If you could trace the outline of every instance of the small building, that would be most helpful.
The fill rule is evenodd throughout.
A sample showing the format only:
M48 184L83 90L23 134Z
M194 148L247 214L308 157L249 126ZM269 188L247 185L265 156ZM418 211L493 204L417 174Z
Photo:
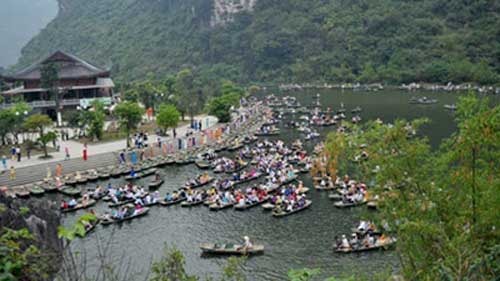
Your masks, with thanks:
M48 90L41 87L41 70L44 65L49 64L55 64L58 72L56 86L57 87L62 107L67 109L86 108L93 100L98 99L108 106L112 103L114 83L110 77L110 71L96 66L73 55L61 51L57 51L47 58L33 65L14 74L1 76L4 80L14 86L12 88L1 93L5 101L2 107L9 107L13 102L21 99L28 103L33 109L47 114L55 118L56 114L55 108L56 104L54 97L52 97Z

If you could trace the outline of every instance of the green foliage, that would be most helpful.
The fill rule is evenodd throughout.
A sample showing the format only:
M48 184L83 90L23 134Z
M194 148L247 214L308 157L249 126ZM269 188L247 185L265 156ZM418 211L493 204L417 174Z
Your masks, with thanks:
M46 129L52 125L53 123L49 116L42 114L33 114L27 118L24 122L23 126L28 130L38 131L39 135L38 142L41 144L44 151L44 157L48 157L47 147L47 143L48 143L58 138L56 132L51 132L45 133Z
M246 281L246 277L245 276L241 270L241 266L246 262L246 258L245 257L239 258L234 257L230 257L227 261L227 265L223 268L223 273L222 280L220 281Z
M13 230L6 227L2 227L0 234L0 280L4 281L25 280L42 280L48 276L43 271L45 268L42 263L41 254L37 247L33 245L27 246L31 242L33 241L33 236L27 229Z
M180 117L180 113L176 108L175 106L167 104L162 104L164 105L161 105L158 112L156 116L156 121L159 127L163 129L165 131L169 129L169 128L173 128L177 126L179 122Z
M20 213L22 216L27 215L30 211L31 210L27 207L23 206L19 208Z
M218 97L212 98L208 104L208 108L209 114L216 116L220 122L229 122L231 118L231 113L230 111L231 107L238 105L240 96L236 93L229 93Z
M182 253L178 250L174 248L169 248L165 247L164 254L159 261L155 261L152 266L151 271L152 276L149 281L193 281L200 280L196 277L188 275L185 270L185 259Z
M91 213L86 213L82 215L81 215L73 225L69 228L67 228L63 226L59 226L58 229L58 237L64 239L68 241L72 241L73 240L77 237L83 237L86 235L85 224L92 223L99 219L93 214Z
M432 151L426 139L412 136L409 132L417 130L427 120L417 120L410 122L399 120L390 125L370 122L362 126L350 125L347 134L333 134L328 137L326 151L331 163L336 163L338 174L349 173L372 184L370 192L380 195L378 203L380 212L374 219L397 234L399 251L402 263L402 272L408 279L429 280L488 280L498 275L498 266L492 266L491 259L500 240L498 229L500 220L500 213L491 211L500 203L500 195L497 188L500 184L500 168L496 163L500 153L500 106L492 107L487 99L479 99L473 95L460 98L458 105L457 118L458 131L449 139L445 141L438 151ZM367 144L369 159L358 164L351 163L350 159L359 154L361 144ZM379 169L377 173L371 173L378 165Z
M173 1L150 1L144 5L138 5L132 0L90 0L67 2L63 12L23 49L23 55L17 68L22 68L57 49L65 49L100 65L113 65L112 72L122 81L142 79L146 73L153 73L157 80L188 67L204 74L203 85L207 85L214 77L230 79L239 82L255 81L264 82L300 82L381 81L393 83L419 81L447 83L469 81L482 83L499 81L500 62L497 57L500 46L497 29L499 6L496 1L457 1L439 0L405 1L380 0L370 1L313 0L307 1L286 0L278 1L258 1L253 12L244 12L235 16L235 21L226 25L210 27L213 10L213 1L197 0ZM371 65L377 74L373 76L372 70L366 65Z
M288 277L290 281L306 281L310 280L315 276L320 273L320 269L312 269L304 268L306 269L293 270L293 269L288 272Z
M125 101L116 106L114 113L119 119L120 128L126 132L127 138L127 148L130 144L130 135L131 131L137 128L142 119L144 113L144 109L140 107L137 103L129 101Z
M86 111L81 112L77 119L77 123L80 127L85 128L87 132L89 137L99 140L101 140L103 133L104 123L105 119L104 106L101 102L95 100L92 104L92 108Z

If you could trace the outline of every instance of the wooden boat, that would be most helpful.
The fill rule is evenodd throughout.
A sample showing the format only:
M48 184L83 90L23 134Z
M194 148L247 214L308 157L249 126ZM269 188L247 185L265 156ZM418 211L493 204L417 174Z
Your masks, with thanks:
M376 243L375 245L367 247L363 246L356 248L337 248L335 245L335 252L340 253L347 253L362 252L375 250L380 249L386 250L396 243L397 239L395 238L388 238L386 242L382 243Z
M95 229L96 227L100 222L100 220L98 219L93 222L92 221L89 227L86 227L84 235L81 236L81 238L85 237Z
M151 181L148 185L149 189L156 189L160 187L164 182L164 180L162 179L158 180L155 180Z
M366 200L364 200L360 202L347 202L339 201L334 203L334 206L338 208L346 208L360 206L365 204L369 201Z
M244 145L242 141L241 143L239 143L232 145L226 149L229 151L235 151L243 147Z
M237 204L233 207L235 208L233 209L241 211L249 209L262 204L268 201L269 200L269 196L266 196L261 200L257 202L249 203L245 203L245 205L241 205Z
M81 189L76 187L63 187L58 189L60 193L61 193L67 196L80 196L81 194Z
M248 162L244 162L244 164L240 164L237 168L231 170L223 171L227 174L230 174L238 172L244 169L249 166L250 163Z
M334 193L329 194L328 197L330 199L336 201L342 200L343 196L341 194L337 193L334 192Z
M336 186L332 184L332 185L327 186L315 185L314 186L315 189L319 191L324 191L335 190L336 188Z
M215 180L215 178L214 177L210 177L209 180L208 180L204 182L200 182L196 184L185 185L185 187L188 187L193 189L194 188L198 188L209 184Z
M108 207L113 208L122 206L126 204L133 203L134 203L136 199L132 198L133 199L128 199L120 201L116 203L112 202L108 204ZM145 198L149 193L148 192L144 192L146 193L141 196L141 199ZM110 196L108 201L112 199L111 198ZM106 201L106 198L104 198L104 201Z
M243 255L256 254L263 253L265 248L263 245L255 245L250 249L243 249L243 245L231 244L221 244L205 243L200 246L203 253L206 254L230 255Z
M101 224L106 225L108 225L114 223L119 223L139 217L146 215L149 211L149 208L143 208L141 211L136 213L136 214L120 219L108 219L110 220L105 219L101 219Z
M223 204L219 204L215 203L210 205L209 208L212 211L217 211L222 210L224 209L233 207L236 203L237 202L228 202L230 203Z
M274 130L273 130L266 133L267 132L257 132L256 131L255 136L261 136L259 137L268 136L275 136L280 134L280 130L278 129Z
M15 186L17 187L13 187L12 190L14 193L16 197L21 198L28 198L30 196L30 192L23 186Z
M31 186L26 186L26 187L32 196L40 196L44 194L45 192L45 190L41 187L37 185L29 185Z
M306 209L312 205L312 201L310 200L306 200L305 205L300 208L295 209L291 211L287 212L283 210L279 212L277 212L273 211L273 216L276 217L282 217L290 215L301 211Z
M58 190L57 186L53 183L44 183L40 186L46 191L44 192L53 192L58 191Z
M191 207L201 205L203 204L205 200L197 200L199 201L195 201L191 202L185 201L181 203L181 207Z
M187 198L185 197L181 197L175 200L171 201L160 200L160 202L159 200L160 205L164 206L168 206L175 205L187 200Z
M157 172L157 169L155 168L149 168L141 172L137 172L135 176L136 177L134 177L130 175L125 177L126 180L133 180L149 176Z
M264 203L262 206L263 209L267 211L270 211L274 209L275 208L275 204L273 204L269 202L268 203Z
M233 182L233 185L231 186L234 186L245 183L255 180L261 177L263 174L259 172L258 172L253 176L248 178Z
M207 160L197 160L195 163L196 166L201 169L207 169L211 168L211 162Z
M61 207L61 212L65 213L77 211L78 210L87 208L95 205L97 201L93 199L90 199L87 203L87 204L78 203L75 207L71 208L67 208L63 209Z

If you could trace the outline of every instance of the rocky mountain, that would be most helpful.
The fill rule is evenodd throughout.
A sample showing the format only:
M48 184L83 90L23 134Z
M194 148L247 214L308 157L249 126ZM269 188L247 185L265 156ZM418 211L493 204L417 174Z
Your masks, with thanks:
M222 77L240 82L329 82L348 81L400 83L414 81L459 83L468 81L490 84L499 82L500 62L500 2L493 0L460 1L437 0L406 1L400 0L157 0L60 0L60 14L23 49L21 61L16 68L28 65L57 49L68 51L97 64L110 67L118 80L132 80L144 78L148 74L161 78L188 66L203 77Z

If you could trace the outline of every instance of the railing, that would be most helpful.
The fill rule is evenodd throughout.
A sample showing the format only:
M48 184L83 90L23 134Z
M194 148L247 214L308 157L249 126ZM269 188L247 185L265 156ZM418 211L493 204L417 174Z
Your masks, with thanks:
M45 101L38 101L28 102L27 104L32 108L38 108L55 107L56 105L55 101L51 100L46 100L48 101L43 100ZM71 106L80 105L80 99L65 99L61 101L61 105L66 106ZM0 109L5 109L10 107L14 105L13 103L2 103L4 104L0 104Z

